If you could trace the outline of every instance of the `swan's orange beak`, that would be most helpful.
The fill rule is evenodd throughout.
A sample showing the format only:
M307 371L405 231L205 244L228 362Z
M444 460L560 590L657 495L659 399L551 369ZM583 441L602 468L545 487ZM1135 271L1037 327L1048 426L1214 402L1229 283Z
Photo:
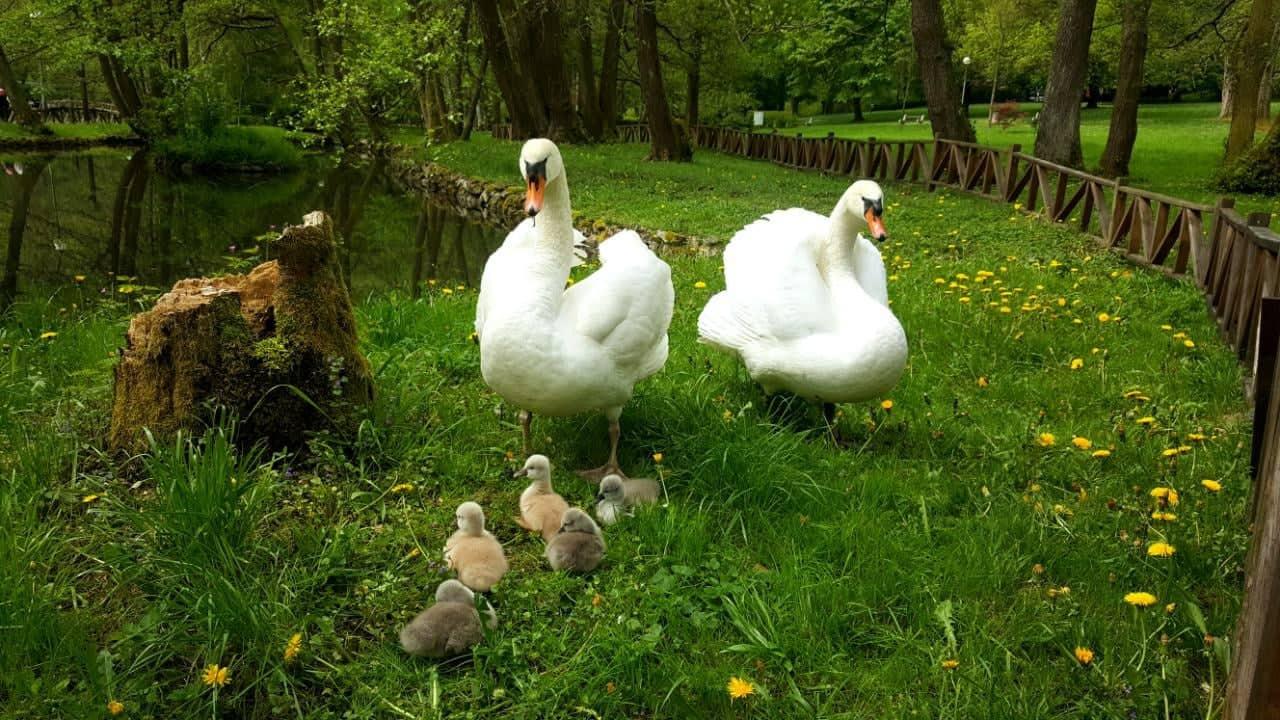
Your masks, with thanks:
M887 232L881 217L876 215L873 209L868 208L865 213L864 216L873 239L878 242L884 241L887 237Z
M540 175L534 175L529 177L524 206L525 211L529 217L535 216L542 210L546 178Z

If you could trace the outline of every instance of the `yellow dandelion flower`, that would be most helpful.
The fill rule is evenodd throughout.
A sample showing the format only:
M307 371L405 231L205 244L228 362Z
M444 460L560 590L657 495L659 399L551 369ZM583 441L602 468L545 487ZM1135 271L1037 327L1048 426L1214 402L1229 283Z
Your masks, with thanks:
M1093 650L1089 648L1081 646L1077 646L1074 651L1074 654L1079 663L1083 665L1090 665L1093 661L1095 655Z
M1087 437L1075 436L1072 440L1072 444L1077 448L1083 450L1087 450L1092 447L1092 443Z
M295 633L289 639L283 652L283 658L286 663L290 663L294 661L300 653L302 644L302 633Z
M705 289L707 286L706 282L699 280L694 283L694 287L697 289Z
M952 670L956 669L959 665L959 660L952 658L944 660L941 664L941 667L947 670Z
M1122 395L1126 399L1134 399L1143 396L1143 391L1135 389L1133 390L1127 391Z
M201 678L203 683L207 686L213 686L222 687L229 683L231 678L228 667L222 667L217 664L209 664L204 670Z
M75 275L73 279L77 283L82 283L86 281L86 275Z
M1176 548L1170 544L1163 542L1155 542L1150 545L1147 550L1147 555L1151 557L1166 558L1171 557L1176 553Z
M1052 433L1045 432L1038 435L1037 442L1041 447L1049 447L1055 445L1056 439Z
M1162 451L1162 457L1171 457L1180 454L1180 451L1176 448L1169 448Z
M1168 522L1172 522L1176 521L1177 517L1175 513L1164 511L1155 511L1150 515L1153 520Z
M1032 567L1033 574L1038 575L1042 575L1045 571L1043 564L1039 563L1035 563Z
M976 384L980 388L987 388L989 385L989 379L985 376L981 376L977 378Z
M1097 449L1091 454L1093 458L1097 458L1102 459L1107 458L1111 456L1111 451L1107 449Z
M1172 338L1175 339L1182 339L1187 338L1186 332L1178 332L1174 334L1173 333Z
M1197 432L1193 432L1186 435L1187 440L1193 442L1202 442L1208 438L1205 434Z
M1186 339L1183 343L1186 348L1195 348L1195 342L1190 339Z
M412 491L415 486L411 483L405 482L394 485L390 488L390 492L394 494L400 494Z
M1221 483L1212 479L1205 479L1201 481L1201 485L1208 491L1216 493L1222 489Z
M454 291L450 288L442 288L440 293L447 295L452 295Z
M726 688L731 700L737 700L755 694L755 688L754 684L747 680L735 676L730 678L727 684Z
M660 464L663 462L664 456L662 452L656 452L652 454L652 458L655 464Z
M1097 314L1097 318L1100 323L1105 323L1111 320L1111 316L1105 312Z
M38 339L45 340L49 340L57 337L58 333L53 331L42 332Z
M1157 597L1149 592L1129 592L1124 597L1124 601L1129 604L1134 606L1143 608L1151 606L1157 602Z
M1165 605L1165 610L1166 614L1172 614L1176 611L1176 607L1177 607L1176 603L1169 603Z
M1145 416L1134 421L1139 425L1148 426L1154 425L1156 421L1154 417L1150 416Z
M886 399L881 402L881 408L886 411L892 410L894 406L894 401L891 399Z
M733 413L729 410L726 409L722 414L722 419L726 422L731 422L733 419Z
M112 699L107 705L108 712L113 716L122 714L125 710L124 704L118 700Z
M1070 370L1077 370L1083 367L1084 363L1083 358L1073 358L1070 362Z
M100 499L100 495L96 494L88 494L82 497L82 503L89 504L87 503L92 503Z
M1173 329L1171 325L1167 324L1161 324L1160 329L1164 331L1169 331Z

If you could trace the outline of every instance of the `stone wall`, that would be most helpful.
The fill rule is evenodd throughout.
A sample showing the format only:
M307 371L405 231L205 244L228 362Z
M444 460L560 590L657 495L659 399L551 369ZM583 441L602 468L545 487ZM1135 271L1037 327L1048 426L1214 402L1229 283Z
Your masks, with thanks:
M503 228L512 228L525 218L523 207L523 192L518 188L476 179L453 171L439 164L419 162L405 158L394 158L391 163L392 174L406 189L429 194L449 206L461 215L475 221ZM624 229L634 229L657 252L689 252L706 255L717 254L722 250L724 240L713 238L698 238L664 230L651 230L643 228L627 228L602 221L585 218L575 212L574 225L595 244Z

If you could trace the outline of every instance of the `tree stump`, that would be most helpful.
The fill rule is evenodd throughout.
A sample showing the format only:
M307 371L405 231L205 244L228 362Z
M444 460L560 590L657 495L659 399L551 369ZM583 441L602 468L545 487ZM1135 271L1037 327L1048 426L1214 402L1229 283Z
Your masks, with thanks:
M180 280L151 310L133 317L115 371L114 401L108 444L111 449L135 452L146 448L145 428L158 437L170 436L181 430L198 430L220 410L229 410L239 418L239 439L248 445L261 440L271 449L301 449L310 433L323 430L352 434L373 397L372 373L359 349L354 312L338 263L331 219L319 210L306 215L302 226L287 226L273 246L279 259L261 264L245 275Z

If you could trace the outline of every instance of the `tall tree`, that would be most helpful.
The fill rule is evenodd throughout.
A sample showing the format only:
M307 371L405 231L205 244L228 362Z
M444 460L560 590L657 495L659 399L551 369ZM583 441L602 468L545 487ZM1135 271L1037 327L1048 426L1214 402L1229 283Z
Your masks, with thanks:
M475 0L477 17L484 40L485 51L500 93L509 113L513 131L517 138L539 136L546 134L547 124L536 104L533 87L515 64L511 50L512 45L504 28L497 0Z
M1087 79L1088 58L1097 0L1062 0L1052 62L1045 95L1045 103L1040 114L1035 145L1035 154L1042 159L1072 167L1083 167L1079 125L1082 93Z
M692 157L692 151L682 130L673 120L663 81L660 55L657 40L657 24L655 0L636 0L636 13L637 58L641 86L650 135L651 149L650 158L655 160L672 161L689 161Z
M42 121L39 114L31 108L29 100L25 87L13 68L2 46L0 46L0 86L4 87L9 98L14 119L18 124L31 128L42 128Z
M1273 31L1275 0L1253 0L1243 40L1238 44L1233 63L1235 80L1232 96L1232 115L1226 150L1226 162L1230 163L1240 156L1253 143L1257 118L1257 101L1263 70L1271 55L1271 40Z
M1122 34L1116 88L1107 143L1100 162L1102 174L1112 177L1127 175L1133 148L1138 132L1137 116L1143 82L1144 67L1148 48L1148 24L1152 0L1122 0Z
M594 66L593 29L592 21L593 16L591 3L587 3L578 7L580 18L577 28L578 92L578 106L585 132L593 138L600 138L603 134L603 121L600 105L600 91Z
M618 84L618 73L621 51L621 36L626 17L626 0L610 0L601 64L600 81L598 89L599 112L602 122L602 138L612 137L615 133L617 110Z
M947 35L941 0L911 0L911 26L934 138L974 142L977 137L962 108L960 83L953 66L953 48Z

